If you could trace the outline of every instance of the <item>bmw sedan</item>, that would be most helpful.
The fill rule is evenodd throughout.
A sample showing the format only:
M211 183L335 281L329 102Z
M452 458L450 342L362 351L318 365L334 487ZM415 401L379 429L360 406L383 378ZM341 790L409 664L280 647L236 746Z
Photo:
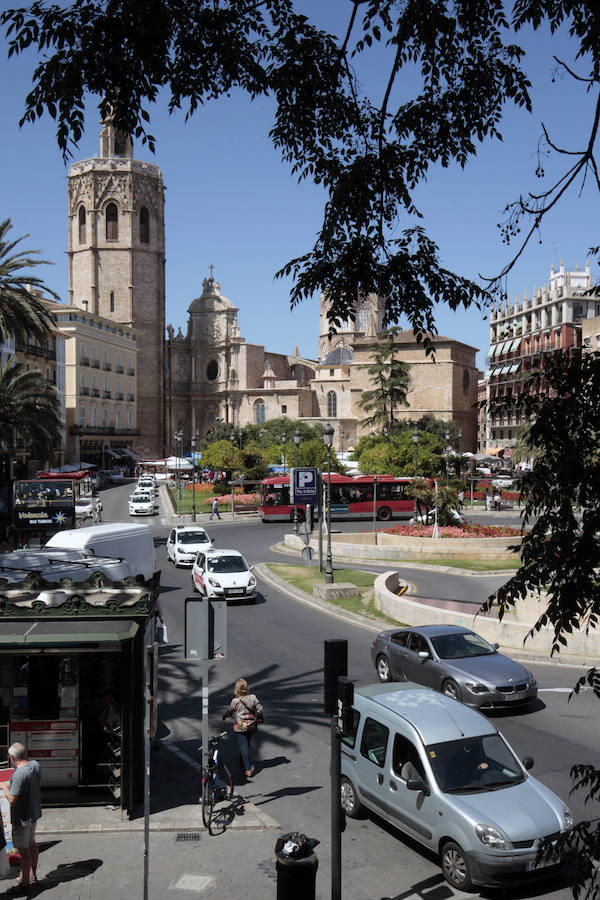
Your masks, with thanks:
M235 550L222 549L224 550L210 550L198 553L192 568L192 585L194 590L214 599L249 600L253 602L256 598L256 579L251 568L241 554Z
M171 528L166 544L167 558L177 566L192 566L199 551L213 550L213 541L204 528L193 526Z
M482 637L466 628L452 625L430 625L428 626L399 628L382 632L373 641L371 655L380 681L407 680L431 687L472 707L483 710L529 703L537 697L538 687L534 675L522 665L499 652L496 645L491 645Z

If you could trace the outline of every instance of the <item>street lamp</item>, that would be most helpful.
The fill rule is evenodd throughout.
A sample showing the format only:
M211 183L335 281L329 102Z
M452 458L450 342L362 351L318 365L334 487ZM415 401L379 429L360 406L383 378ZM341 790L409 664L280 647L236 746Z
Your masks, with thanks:
M183 439L183 434L182 430L178 430L174 435L176 455L177 488L176 492L177 502L177 515L181 514L179 511L181 496L181 479L180 466L181 446Z
M196 523L196 458L195 451L197 440L197 432L195 432L190 441L192 453L192 462L193 466L192 479L192 521Z
M298 427L297 427L293 435L293 438L295 446L295 465L298 469L298 457L299 447L301 440L301 434ZM294 509L294 530L297 535L298 533L298 511L297 504L295 504Z
M417 514L417 489L418 467L418 451L419 435L419 431L416 426L413 431L413 437L415 456L414 455L415 463L415 467L414 500L414 518L416 524Z
M285 456L286 449L287 435L284 431L281 436L281 440L283 445L283 471L285 475L286 463L286 454Z
M449 444L450 438L450 432L446 430L445 434L446 450L446 485L448 489L449 483L449 464L450 448Z
M370 431L371 447L375 446L374 445L374 443L375 433L373 429Z
M342 461L343 463L344 449L344 445L345 431L343 426L344 425L340 426L340 431L341 451Z
M334 582L331 548L331 485L330 481L331 477L330 462L331 449L334 435L334 430L329 422L323 427L323 439L327 449L327 469L328 473L327 490L327 548L326 559L325 582L330 584Z

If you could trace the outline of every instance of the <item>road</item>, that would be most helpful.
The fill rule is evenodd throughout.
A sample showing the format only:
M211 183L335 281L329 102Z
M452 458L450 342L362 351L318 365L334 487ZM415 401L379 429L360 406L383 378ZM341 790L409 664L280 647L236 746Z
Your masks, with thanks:
M324 897L329 877L329 723L322 711L323 641L329 637L348 640L349 674L358 684L375 681L369 651L375 628L350 625L289 598L261 584L257 604L228 607L228 659L210 665L210 732L223 729L220 715L229 703L236 678L245 677L266 708L266 721L255 738L256 778L246 785L237 777L239 793L277 820L284 831L299 831L321 840L319 882ZM567 800L570 789L569 769L574 762L589 762L600 768L597 721L597 702L588 691L568 702L569 690L581 672L572 668L538 664L532 665L540 684L540 699L534 710L515 714L497 714L493 717L519 756L532 755L535 761L534 775ZM344 894L346 900L462 896L445 886L435 858L374 818L349 822L343 840ZM161 651L159 737L172 742L196 761L199 757L201 680L198 665L183 660L183 610L185 597L191 595L190 570L176 569L165 561L164 541L168 530L163 510L152 522L159 562L163 569L161 603L171 643ZM287 527L243 520L214 522L206 526L219 547L236 547L252 562L285 560L274 548ZM415 568L408 575L420 592L432 596L485 597L499 579L442 574ZM103 491L105 520L125 520L127 486ZM511 892L511 897L571 897L568 888L553 881ZM599 812L583 805L583 797L575 795L569 802L577 820ZM222 751L235 773L239 772L233 741L226 740Z

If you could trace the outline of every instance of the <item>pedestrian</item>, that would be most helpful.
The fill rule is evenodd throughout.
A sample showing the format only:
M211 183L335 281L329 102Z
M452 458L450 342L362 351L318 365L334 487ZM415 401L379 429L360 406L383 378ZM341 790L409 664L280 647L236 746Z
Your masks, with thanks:
M489 491L486 488L485 495L485 507L487 511L491 511L492 501L492 497Z
M28 759L26 749L23 744L16 742L9 747L8 752L9 758L15 770L8 783L0 781L0 787L4 792L10 806L13 846L19 851L20 859L21 875L11 892L16 893L37 880L38 848L35 839L36 822L42 816L41 803L41 775L39 763L35 760Z
M458 491L457 499L458 497L458 504L459 510L463 509L464 507L465 493L463 489L462 489Z
M101 499L98 497L95 504L95 522L102 522L102 515L103 505Z
M497 488L494 492L493 499L494 508L495 510L499 510L500 509L501 499L501 494L500 492Z
M211 507L210 520L212 520L215 514L220 521L221 518L219 510L219 504L218 499L219 498L215 497L212 502Z
M263 708L257 697L249 691L248 685L245 679L241 678L236 681L234 692L235 695L230 704L228 709L223 715L223 720L229 717L234 717L234 730L239 747L241 764L246 778L251 778L255 769L250 764L250 743L258 725L264 721L264 713Z

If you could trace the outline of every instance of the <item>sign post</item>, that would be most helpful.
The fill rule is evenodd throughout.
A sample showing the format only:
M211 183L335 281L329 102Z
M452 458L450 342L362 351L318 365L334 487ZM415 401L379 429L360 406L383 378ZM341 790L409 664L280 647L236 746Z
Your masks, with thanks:
M208 746L209 738L208 723L209 701L209 660L226 659L227 601L215 601L202 597L188 597L185 601L185 645L184 658L190 661L202 661L202 768L206 770L208 763Z

